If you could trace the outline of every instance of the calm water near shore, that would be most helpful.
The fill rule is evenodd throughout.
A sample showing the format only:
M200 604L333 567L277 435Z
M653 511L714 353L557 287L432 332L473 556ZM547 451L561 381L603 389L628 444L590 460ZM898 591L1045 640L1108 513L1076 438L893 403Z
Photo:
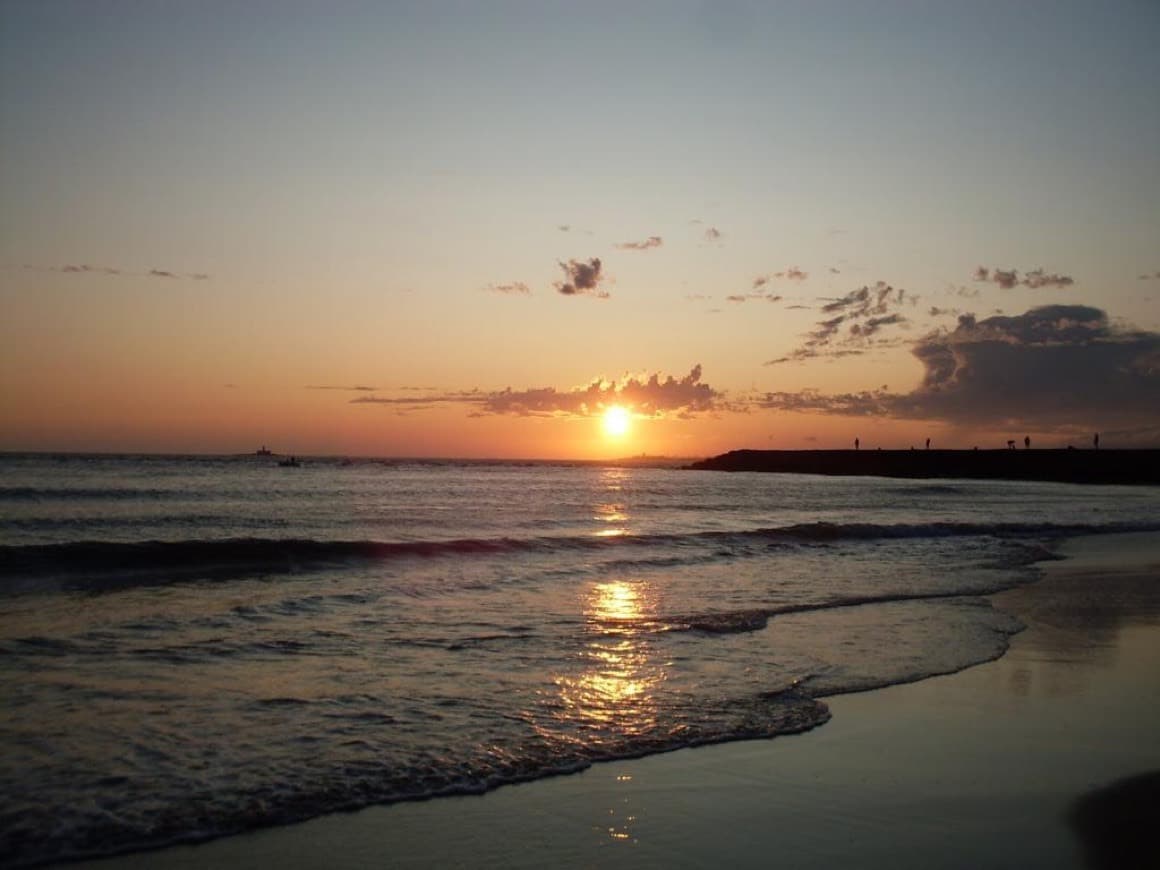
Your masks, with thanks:
M7 694L0 712L0 736L8 750L0 760L0 852L24 864L201 839L380 802L467 792L684 746L805 730L829 718L823 697L956 670L1001 654L1020 623L977 595L1026 583L1055 543L1070 535L1160 529L1160 489L978 481L910 481L512 463L317 461L286 470L267 457L62 457L0 455L0 670Z

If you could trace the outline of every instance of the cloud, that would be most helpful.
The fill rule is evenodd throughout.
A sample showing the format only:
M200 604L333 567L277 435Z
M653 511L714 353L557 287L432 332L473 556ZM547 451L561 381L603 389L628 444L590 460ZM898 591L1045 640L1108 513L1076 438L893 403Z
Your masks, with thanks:
M561 224L556 227L561 232L568 232L571 230L571 226L568 224Z
M85 264L81 265L73 265L69 264L61 267L47 267L46 271L58 271L64 273L89 273L111 275L117 275L124 274L122 270L109 267L102 267ZM28 268L36 268L34 267L25 267Z
M604 277L602 273L602 261L598 258L592 258L587 261L570 260L566 263L560 261L558 264L565 274L567 280L553 284L559 293L566 296L583 295L589 295L599 298L609 298L609 293L597 288Z
M336 391L370 392L374 392L377 388L373 386L359 385L344 386L336 385L307 385L305 389L313 390Z
M509 295L530 295L531 291L528 285L522 282L513 282L506 284L490 284L484 289L490 292Z
M760 407L843 415L909 419L935 419L957 424L1095 431L1117 426L1133 431L1156 422L1155 409L1160 406L1160 333L1111 326L1105 311L1084 305L1053 305L1034 308L1022 314L994 316L981 320L970 314L960 315L955 329L934 331L915 342L910 351L925 369L922 383L913 391L902 394L879 391L826 395L815 392L765 394L757 403Z
M1150 274L1146 273L1138 275L1138 280L1144 281L1151 280L1160 280L1160 269Z
M752 285L753 289L757 289L766 285L773 279L783 279L801 282L808 278L808 273L796 267L790 267L789 269L769 274L760 275L754 278Z
M639 415L654 416L678 415L683 416L715 410L723 395L701 381L702 369L699 363L683 378L663 377L659 374L626 377L619 381L594 380L586 386L567 391L559 391L551 387L518 391L507 390L489 395L483 405L483 410L495 414L535 415L540 414L563 414L581 416L597 415L612 405L624 406Z
M646 240L637 242L626 242L615 245L616 248L623 250L634 250L641 251L659 247L663 245L663 239L659 236L649 236Z
M730 295L725 297L726 301L736 303L742 303L752 299L770 302L777 302L783 299L782 295L777 295L764 292L752 292L744 294L738 294Z
M179 280L184 278L197 281L203 281L210 280L210 275L203 272L188 273L184 274L175 271L154 268L144 272L136 272L120 268L87 264L71 264L43 266L28 264L23 264L20 268L26 271L39 272L52 272L66 274L82 274L112 276L143 277L160 278L170 280Z
M835 267L829 267L828 271L832 274L836 275L840 274L840 270Z
M992 269L982 266L976 268L973 278L977 282L988 282L997 284L1001 289L1008 290L1021 285L1033 289L1048 287L1060 288L1073 285L1075 280L1070 276L1047 272L1041 268L1030 270L1021 279L1017 270Z
M879 281L873 286L866 285L825 303L820 307L821 313L832 316L821 318L805 336L801 345L783 356L766 361L765 366L823 357L836 358L857 355L879 347L888 346L894 342L875 337L887 327L905 325L910 321L894 309L908 301L906 290Z
M367 396L351 399L350 404L383 405L414 411L439 405L458 404L471 407L471 416L512 414L521 416L558 415L584 417L598 415L613 404L625 407L637 415L657 417L674 415L684 417L717 409L724 395L701 381L702 369L698 363L683 377L664 376L660 374L627 376L618 381L594 380L585 386L564 390L548 387L487 392L478 389L440 393L432 391L424 395L387 397Z
M723 234L717 227L708 227L704 233L704 237L707 241L716 242L723 238Z
M349 400L349 404L360 404L398 406L415 410L442 404L482 404L486 399L486 394L477 390L443 393L436 393L432 392L421 396L384 397L370 396L359 397Z

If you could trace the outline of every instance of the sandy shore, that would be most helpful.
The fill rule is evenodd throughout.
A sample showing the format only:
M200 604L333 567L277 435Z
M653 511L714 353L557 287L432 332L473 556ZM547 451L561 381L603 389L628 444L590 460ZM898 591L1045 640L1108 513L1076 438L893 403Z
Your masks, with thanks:
M1132 776L1160 769L1160 535L1121 535L1071 541L1062 550L1069 560L1047 564L1043 581L992 597L995 605L1015 613L1028 625L1003 658L957 674L831 700L832 721L810 734L696 749L597 766L581 774L508 787L487 795L381 807L199 845L88 863L92 868L313 867L773 866L782 867L1083 867L1081 844L1066 819L1080 797Z

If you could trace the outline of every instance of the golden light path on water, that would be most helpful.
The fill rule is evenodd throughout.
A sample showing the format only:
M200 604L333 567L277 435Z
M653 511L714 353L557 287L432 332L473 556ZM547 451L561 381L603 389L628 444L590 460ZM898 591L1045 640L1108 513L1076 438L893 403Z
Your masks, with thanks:
M613 747L658 731L657 691L666 677L667 662L659 660L650 640L659 608L656 591L649 581L626 578L593 583L584 589L582 604L587 639L582 654L584 667L578 675L561 675L556 679L565 718L572 723L580 739ZM602 538L632 534L630 512L624 490L630 478L625 469L607 469L602 475L597 500L593 508L593 520L600 524L594 534ZM620 841L636 839L630 829L637 817L612 806L609 810L608 838Z

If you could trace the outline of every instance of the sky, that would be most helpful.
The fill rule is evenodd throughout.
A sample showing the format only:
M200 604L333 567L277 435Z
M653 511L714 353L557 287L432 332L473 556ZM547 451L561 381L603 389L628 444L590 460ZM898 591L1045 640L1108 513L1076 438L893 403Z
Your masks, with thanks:
M242 453L261 446L296 454L594 459L629 455L706 456L736 448L872 448L1004 446L1008 438L1057 445L1160 446L1160 3L1154 0L694 2L244 2L3 0L0 4L0 450Z

